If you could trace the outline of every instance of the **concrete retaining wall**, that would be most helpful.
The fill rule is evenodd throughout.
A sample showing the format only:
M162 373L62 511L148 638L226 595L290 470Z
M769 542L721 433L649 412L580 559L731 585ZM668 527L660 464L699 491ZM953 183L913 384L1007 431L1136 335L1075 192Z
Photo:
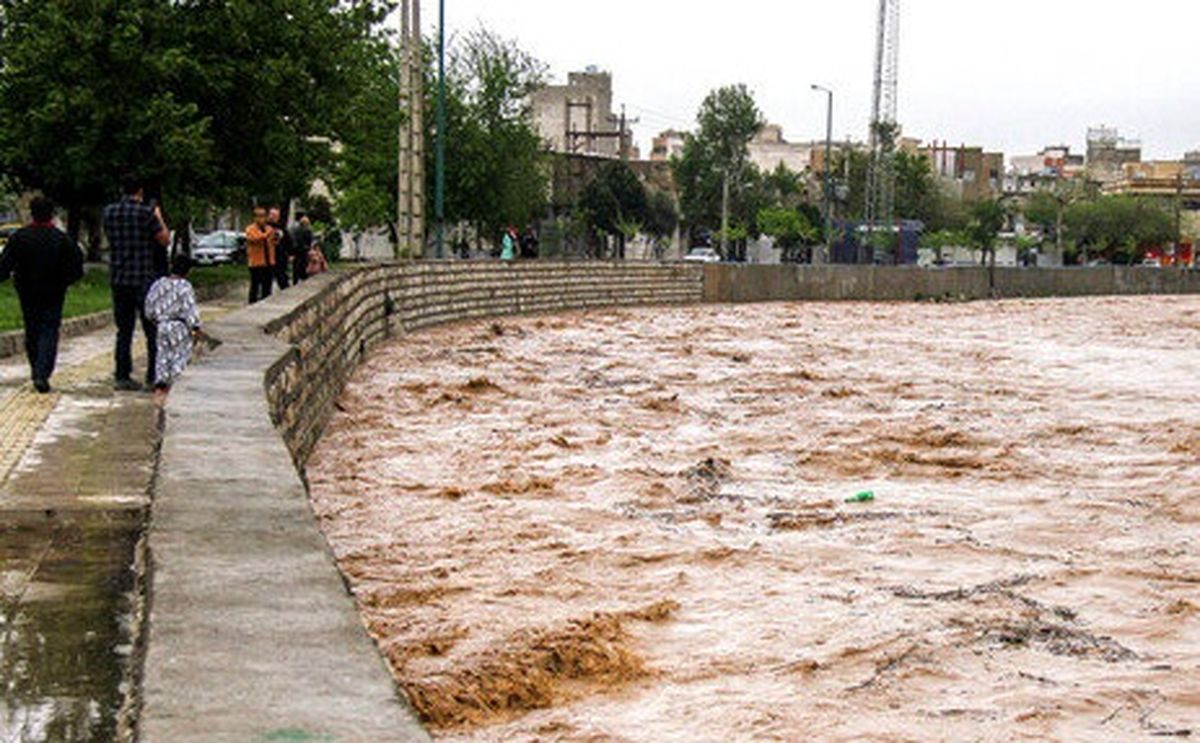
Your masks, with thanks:
M984 267L962 267L942 269L860 266L803 266L712 264L705 266L705 302L738 302L831 300L906 301L943 297L970 299L1133 294L1171 294L1200 293L1200 271L1135 267L1060 268L996 268L993 275Z
M698 266L624 263L538 263L510 264L488 263L420 263L372 266L345 276L294 310L271 320L266 328L293 348L266 372L266 386L273 419L288 444L298 465L303 465L316 443L347 377L373 345L394 333L410 332L427 326L475 318L599 307L700 302L702 294L702 272Z

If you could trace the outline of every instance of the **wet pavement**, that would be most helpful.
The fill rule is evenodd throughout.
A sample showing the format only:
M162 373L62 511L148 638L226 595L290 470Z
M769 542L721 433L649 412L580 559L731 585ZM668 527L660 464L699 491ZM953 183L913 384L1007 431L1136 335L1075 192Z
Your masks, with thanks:
M1200 321L1200 297L1137 297L951 304L788 304L609 311L464 324L412 335L375 354L352 380L307 470L316 509L369 628L400 683L439 739L469 741L1137 741L1200 736ZM875 493L873 502L846 502L862 490Z
M134 689L135 645L142 609L143 543L158 440L158 411L148 393L114 393L111 384L111 328L65 341L50 395L36 395L26 380L27 368L22 358L0 359L0 687L0 741L7 743L111 741L129 739L136 708ZM136 365L141 365L144 354L138 345Z

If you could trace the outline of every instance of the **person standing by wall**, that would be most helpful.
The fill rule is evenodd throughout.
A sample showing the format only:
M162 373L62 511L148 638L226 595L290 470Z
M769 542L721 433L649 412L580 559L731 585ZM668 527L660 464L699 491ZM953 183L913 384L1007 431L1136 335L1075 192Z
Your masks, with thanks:
M103 225L111 248L110 273L114 317L117 328L115 351L115 387L119 390L136 391L142 387L132 379L132 341L134 329L139 317L146 340L148 360L146 383L152 386L157 345L154 324L144 317L144 300L149 286L162 275L161 255L170 242L170 233L162 218L161 210L144 203L144 187L138 179L128 179L123 188L124 195L121 200L106 207L103 214Z
M500 259L504 261L511 261L515 259L519 241L515 228L511 225L506 228L502 238Z
M44 394L50 391L49 381L55 368L63 308L67 288L83 276L83 257L81 251L53 222L54 206L48 198L38 197L31 202L32 224L16 231L9 239L0 259L0 282L13 276L21 308L25 330L25 348L31 371L32 382L37 392Z
M525 231L521 237L521 257L524 259L536 259L539 255L539 241L535 227L531 224L526 227Z
M314 235L309 217L301 213L298 217L298 222L291 234L292 242L294 249L292 272L293 283L297 284L305 280L308 276L307 268L310 257L310 251L314 243Z
M274 278L274 268L276 264L276 245L277 235L268 222L268 213L265 207L256 206L253 211L254 221L245 230L247 263L250 274L249 304L253 304L271 295Z
M274 278L281 291L287 289L289 285L289 265L294 251L294 247L291 236L283 220L281 207L270 207L268 214L268 222L275 233L276 249L274 268Z

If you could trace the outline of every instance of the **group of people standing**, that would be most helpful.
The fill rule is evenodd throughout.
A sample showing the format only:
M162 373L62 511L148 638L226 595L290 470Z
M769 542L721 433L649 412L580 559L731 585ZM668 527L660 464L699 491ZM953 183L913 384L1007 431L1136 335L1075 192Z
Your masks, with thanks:
M289 231L283 221L281 208L256 206L253 211L253 221L245 230L247 264L250 275L249 303L253 304L270 296L276 283L282 291L289 287L289 266L291 284L297 284L328 269L321 247L316 242L308 215L299 215L296 227Z
M501 260L510 261L518 258L527 259L537 258L539 242L537 235L532 226L527 228L524 234L519 233L514 225L508 225L502 235L500 256Z
M135 178L123 183L123 198L103 208L102 224L110 247L109 279L116 332L114 355L114 388L123 391L153 390L160 401L190 361L193 339L201 330L201 319L193 287L187 278L193 262L182 253L169 258L170 233L160 205L147 199L144 184ZM0 258L0 282L14 276L25 327L25 348L35 390L44 394L51 391L50 380L56 363L63 308L68 288L84 276L84 258L79 247L54 222L55 206L49 198L38 196L31 201L32 223L12 234ZM247 261L250 273L250 303L268 297L276 282L282 290L328 268L307 217L301 215L294 230L285 229L279 208L255 207L253 222L246 230ZM132 340L139 322L146 340L147 366L144 385L133 378Z

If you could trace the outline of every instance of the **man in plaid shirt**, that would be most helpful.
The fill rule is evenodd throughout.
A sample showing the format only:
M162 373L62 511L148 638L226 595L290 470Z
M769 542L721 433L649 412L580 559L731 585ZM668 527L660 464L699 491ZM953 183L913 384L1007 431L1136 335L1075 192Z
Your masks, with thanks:
M149 287L161 274L162 261L155 259L170 243L170 235L158 207L152 207L144 203L144 189L141 181L131 180L124 185L124 196L120 201L106 206L103 215L103 224L111 249L109 272L114 314L117 330L115 353L115 387L120 390L138 390L142 387L132 379L132 340L136 322L140 319L147 344L148 359L147 384L152 386L156 352L156 327L144 317L144 301Z

